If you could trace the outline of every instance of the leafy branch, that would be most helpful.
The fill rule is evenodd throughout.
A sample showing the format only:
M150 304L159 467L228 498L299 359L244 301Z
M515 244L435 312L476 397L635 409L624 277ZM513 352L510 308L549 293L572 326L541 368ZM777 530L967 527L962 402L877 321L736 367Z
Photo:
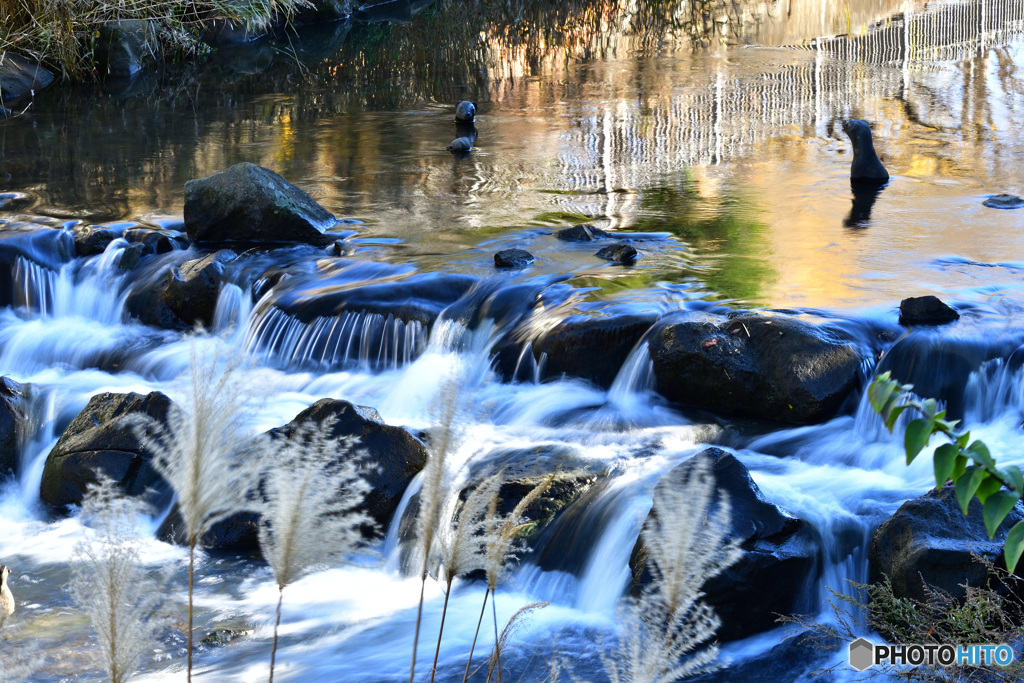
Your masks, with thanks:
M933 458L936 486L941 487L950 479L954 484L956 498L965 516L971 499L976 497L982 505L984 523L990 539L1024 493L1024 475L1017 466L998 467L986 444L980 440L971 441L969 431L958 432L959 420L948 420L934 399L916 400L911 393L913 385L905 385L891 378L889 371L874 379L868 390L869 400L873 409L881 415L888 430L892 433L897 420L904 411L912 410L922 415L908 422L904 435L904 448L909 466L927 445L933 434L940 433L950 441L936 448ZM1019 522L1008 532L1004 545L1004 553L1007 569L1012 573L1024 550L1024 522Z

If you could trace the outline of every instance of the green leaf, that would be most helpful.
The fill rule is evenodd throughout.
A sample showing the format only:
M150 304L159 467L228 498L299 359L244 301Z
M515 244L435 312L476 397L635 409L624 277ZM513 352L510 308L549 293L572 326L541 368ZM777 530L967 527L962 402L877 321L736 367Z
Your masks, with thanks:
M976 440L965 449L965 454L973 459L977 463L991 469L995 469L995 463L986 445L981 440Z
M999 490L990 495L984 504L983 511L983 516L986 528L990 539L993 538L999 526L1020 498L1020 494L1004 490Z
M986 470L986 475L982 482L979 486L975 495L983 505L991 495L1002 489L1002 483L990 473Z
M890 433L892 433L895 423L901 414L906 410L913 406L906 404L895 407L890 410L886 419L886 425L888 428Z
M1024 549L1024 521L1020 521L1008 532L1004 547L1004 554L1007 568L1010 572L1014 572L1017 563Z
M955 489L956 497L964 515L968 515L968 506L975 493L987 474L984 468L974 465L966 468L963 475L957 481Z
M1007 483L1011 484L1013 489L1020 493L1024 493L1024 475L1017 466L1012 465L998 471L1000 474Z
M955 459L953 470L950 476L951 476L955 484L963 475L969 461L964 455L957 455Z
M877 413L881 413L885 405L896 389L898 385L897 381L890 380L890 372L885 372L877 377L870 385L868 395L872 407Z
M920 407L922 411L930 420L935 418L936 416L938 406L935 399L927 399L921 402Z
M953 473L956 458L959 453L959 449L953 444L948 443L940 446L936 449L934 456L934 468L936 484L937 488L941 488Z
M918 418L911 421L907 426L905 433L905 448L907 459L907 464L910 465L920 452L927 444L932 432L930 419Z
M959 448L964 449L966 448L970 438L970 432L968 431L957 437L956 442Z

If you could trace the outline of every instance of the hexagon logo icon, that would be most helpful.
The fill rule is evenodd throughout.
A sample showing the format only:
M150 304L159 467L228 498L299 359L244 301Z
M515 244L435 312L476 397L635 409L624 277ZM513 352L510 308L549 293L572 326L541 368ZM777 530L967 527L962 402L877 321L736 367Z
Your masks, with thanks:
M870 667L874 664L874 645L869 641L863 638L859 638L849 644L849 662L852 667L858 671L863 671Z

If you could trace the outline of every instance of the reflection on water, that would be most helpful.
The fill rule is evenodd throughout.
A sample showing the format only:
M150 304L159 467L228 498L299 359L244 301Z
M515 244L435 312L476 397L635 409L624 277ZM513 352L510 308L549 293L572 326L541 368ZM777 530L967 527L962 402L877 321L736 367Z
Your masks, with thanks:
M496 240L516 247L560 213L587 217L613 229L666 231L680 237L689 258L642 261L639 282L700 280L723 297L764 304L834 306L890 303L908 292L971 288L975 275L935 271L932 262L951 253L981 263L1024 260L1019 214L979 209L985 194L1024 191L1019 161L1024 150L1020 113L1024 92L1014 70L1021 57L1024 5L1006 0L922 3L875 0L822 2L576 2L564 3L439 3L422 10L407 24L335 24L311 28L291 52L269 42L238 49L198 72L169 71L101 92L45 92L27 117L0 125L0 176L7 189L28 190L41 199L34 212L92 221L180 214L184 182L244 160L268 165L303 187L337 215L363 220L363 237L390 238L380 249L389 259L415 261L425 268L446 267L452 257ZM895 179L877 199L852 195L845 180L851 150L837 122L847 116L872 120L878 149ZM468 159L454 160L443 149L455 135L451 104L466 96L481 104L476 146Z

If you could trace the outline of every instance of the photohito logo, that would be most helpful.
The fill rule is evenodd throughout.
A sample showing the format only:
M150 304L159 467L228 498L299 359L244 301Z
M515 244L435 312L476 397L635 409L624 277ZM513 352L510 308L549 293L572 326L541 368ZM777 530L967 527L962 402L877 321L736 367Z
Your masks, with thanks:
M989 665L1008 666L1014 659L1013 650L1006 644L993 645L987 644L956 645L948 644L913 644L877 645L864 638L859 638L849 644L849 664L858 671L864 671L872 666L887 663L894 665L939 665L943 666L964 665L980 666Z

